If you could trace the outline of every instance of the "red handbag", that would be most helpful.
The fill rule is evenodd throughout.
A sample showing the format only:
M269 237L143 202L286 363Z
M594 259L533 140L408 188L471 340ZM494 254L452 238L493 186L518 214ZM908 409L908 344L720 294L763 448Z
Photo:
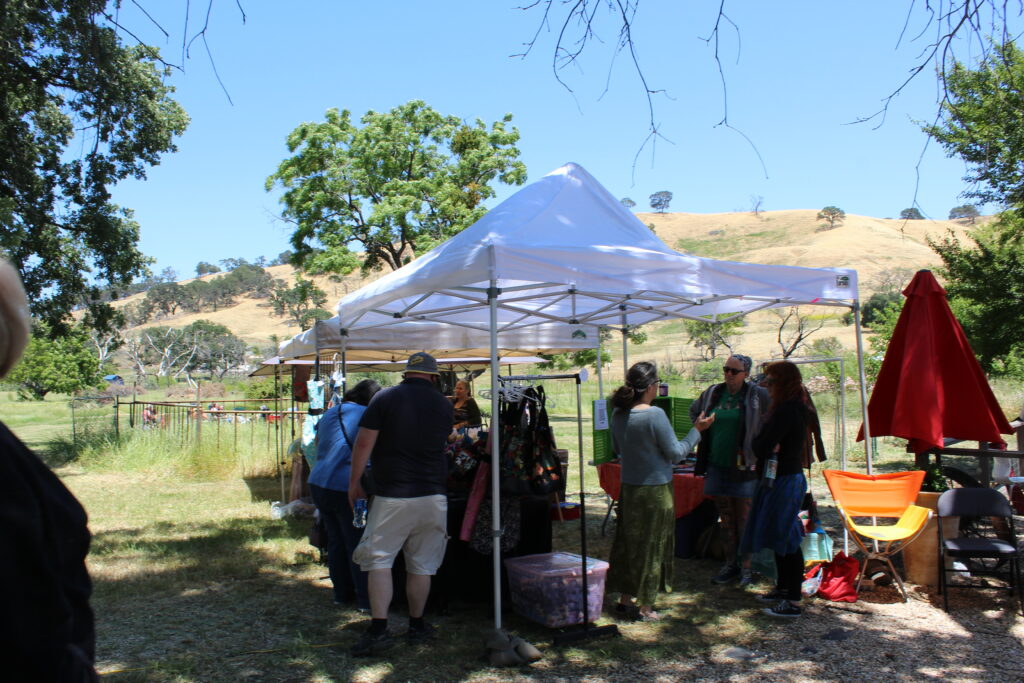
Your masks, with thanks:
M829 562L823 565L821 583L818 590L818 595L829 600L841 602L857 602L856 581L860 566L858 561L842 552L840 552Z

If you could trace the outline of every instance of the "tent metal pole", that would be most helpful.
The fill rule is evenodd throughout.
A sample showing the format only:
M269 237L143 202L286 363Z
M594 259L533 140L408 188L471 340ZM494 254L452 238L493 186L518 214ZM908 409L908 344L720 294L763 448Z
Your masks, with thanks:
M863 335L862 334L860 305L859 300L855 300L852 307L853 312L856 337L860 394L865 447L866 465L866 470L869 475L873 473L873 456L871 442L871 435L867 405L868 404L867 395L866 375L864 365Z
M598 381L598 394L599 398L604 397L603 384L603 375L602 370L603 362L603 345L601 337L601 328L599 327L597 331L598 335L597 360L596 365Z
M501 533L500 502L500 469L499 378L500 368L497 349L497 281L492 279L488 290L491 382L491 421L489 439L491 447L492 537L494 628L499 631L502 629L501 563L500 538Z
M622 326L621 330L622 338L623 360L624 367L623 372L623 376L624 378L629 369L628 346L628 328L624 305L619 307L623 311L621 319Z
M839 404L840 416L840 445L842 470L846 470L847 455L846 454L846 439L845 416L845 366L844 359L839 358L840 370Z

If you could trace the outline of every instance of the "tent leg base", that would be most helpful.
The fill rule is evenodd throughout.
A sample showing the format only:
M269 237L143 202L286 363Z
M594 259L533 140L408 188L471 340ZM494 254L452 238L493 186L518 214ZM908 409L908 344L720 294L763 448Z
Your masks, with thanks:
M557 646L605 636L619 636L620 634L617 625L612 624L601 626L583 626L573 630L564 632L556 633L553 637L553 644Z

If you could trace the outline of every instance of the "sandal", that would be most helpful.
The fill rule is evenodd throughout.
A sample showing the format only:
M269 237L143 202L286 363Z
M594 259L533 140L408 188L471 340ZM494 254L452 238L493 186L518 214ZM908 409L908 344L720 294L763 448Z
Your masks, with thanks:
M662 620L664 616L653 610L649 612L639 612L639 620L643 622L657 622Z

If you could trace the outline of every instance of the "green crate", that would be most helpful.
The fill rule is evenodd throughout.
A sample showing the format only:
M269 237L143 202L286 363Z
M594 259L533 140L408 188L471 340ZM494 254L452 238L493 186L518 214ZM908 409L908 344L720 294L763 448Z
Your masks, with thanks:
M689 415L689 410L694 399L690 398L670 397L656 397L651 404L665 411L677 437L681 439L692 429L693 425Z
M655 397L653 405L665 411L676 435L680 440L688 434L693 425L689 415L689 409L694 399L674 397ZM610 430L593 430L593 461L595 465L609 462L618 456L613 450ZM609 400L608 405L608 414L610 418L612 408Z

